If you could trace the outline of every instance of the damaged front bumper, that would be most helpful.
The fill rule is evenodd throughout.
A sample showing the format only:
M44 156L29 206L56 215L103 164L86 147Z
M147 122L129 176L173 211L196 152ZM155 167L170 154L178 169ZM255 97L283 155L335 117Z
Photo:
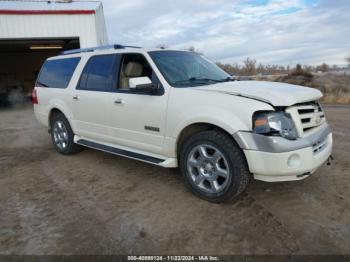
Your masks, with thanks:
M311 135L295 140L289 140L281 137L271 136L265 136L248 132L241 131L234 134L234 138L242 149L246 157L250 172L253 174L255 179L270 182L287 181L300 180L315 172L315 170L325 163L332 153L332 135L330 126L326 123L318 127Z

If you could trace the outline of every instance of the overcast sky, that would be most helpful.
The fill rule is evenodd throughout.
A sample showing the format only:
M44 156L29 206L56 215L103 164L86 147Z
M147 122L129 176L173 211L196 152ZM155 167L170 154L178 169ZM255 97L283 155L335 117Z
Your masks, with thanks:
M254 58L263 63L288 64L316 64L324 62L331 64L345 64L344 58L350 53L350 0L228 0L103 0L109 42L152 47L163 44L173 48L182 48L194 46L210 58L216 61L231 63L241 62L246 57Z

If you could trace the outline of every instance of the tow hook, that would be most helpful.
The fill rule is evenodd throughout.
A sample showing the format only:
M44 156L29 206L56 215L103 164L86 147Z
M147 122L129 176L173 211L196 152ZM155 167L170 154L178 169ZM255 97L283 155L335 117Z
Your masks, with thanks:
M330 166L331 165L331 161L335 160L334 159L332 155L330 155L327 161L327 165Z

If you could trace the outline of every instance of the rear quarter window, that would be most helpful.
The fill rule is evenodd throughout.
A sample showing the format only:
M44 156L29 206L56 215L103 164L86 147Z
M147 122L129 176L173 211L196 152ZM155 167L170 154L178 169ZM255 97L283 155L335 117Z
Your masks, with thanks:
M51 60L47 60L42 67L35 86L43 87L56 88L67 88L73 74L80 60L80 57L76 57L74 58L68 58Z

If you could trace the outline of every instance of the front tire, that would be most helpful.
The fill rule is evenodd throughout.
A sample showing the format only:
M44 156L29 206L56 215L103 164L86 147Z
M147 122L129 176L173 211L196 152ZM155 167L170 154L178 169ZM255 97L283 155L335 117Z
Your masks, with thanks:
M51 130L51 138L56 150L60 153L64 155L71 155L80 152L83 148L83 147L75 143L74 142L74 134L70 125L68 121L65 116L61 113L60 113L53 116L50 122Z
M244 191L248 184L250 175L243 153L230 136L219 130L211 130L209 131L203 131L196 134L189 138L184 144L181 150L180 161L180 167L183 178L188 188L196 195L205 200L218 203L221 202L228 202Z

